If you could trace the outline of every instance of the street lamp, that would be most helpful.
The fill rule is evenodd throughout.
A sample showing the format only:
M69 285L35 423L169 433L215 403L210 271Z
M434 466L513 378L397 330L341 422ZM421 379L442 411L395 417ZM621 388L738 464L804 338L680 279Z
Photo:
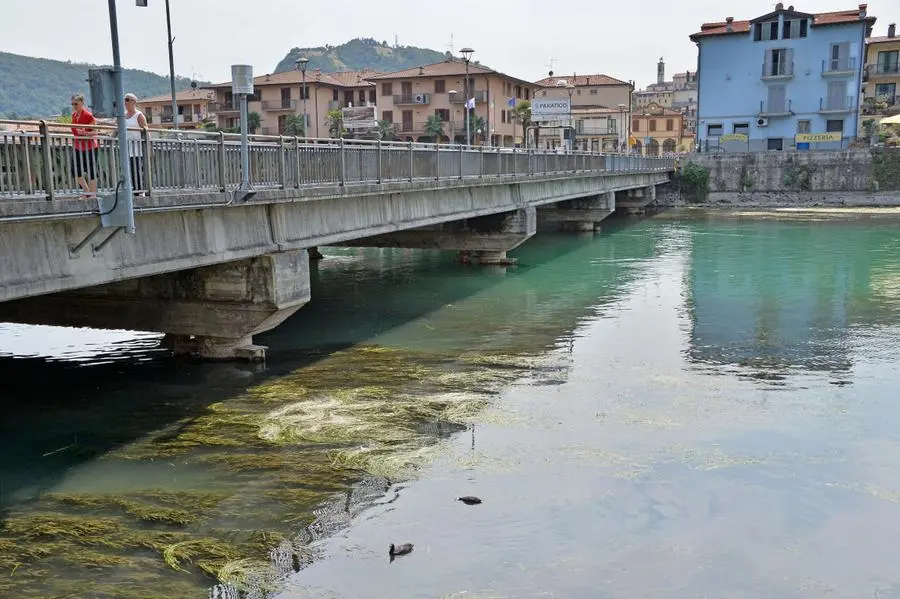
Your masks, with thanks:
M620 103L618 106L620 110L620 116L619 127L622 128L622 140L619 146L618 150L621 151L622 149L622 145L627 145L628 136L630 135L630 131L628 129L625 124L625 120L624 113L625 115L626 104Z
M465 64L465 79L464 83L465 105L465 117L466 139L466 145L470 146L469 110L469 63L474 52L473 48L466 47L460 50Z
M574 125L572 107L572 102L573 94L575 89L575 85L571 83L566 85L570 102L569 103L569 117L570 139L568 146L569 151L574 150L574 130L575 132Z
M305 57L300 57L295 61L298 69L301 73L302 77L302 85L303 113L304 137L309 138L307 118L307 97L306 76L306 72L309 60Z

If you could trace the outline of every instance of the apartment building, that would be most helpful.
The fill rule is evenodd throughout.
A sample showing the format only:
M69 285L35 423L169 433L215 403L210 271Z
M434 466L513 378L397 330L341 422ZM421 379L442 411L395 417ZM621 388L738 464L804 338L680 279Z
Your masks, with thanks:
M845 147L858 132L862 64L866 40L876 19L868 14L866 3L845 11L818 13L802 12L778 3L774 11L748 20L737 20L728 16L724 21L703 24L700 31L689 37L698 45L698 141L701 150L758 150L785 150L794 148L827 149Z
M891 23L888 27L886 36L868 38L866 46L866 63L863 75L863 87L862 122L872 119L879 119L900 112L900 39L896 35L896 24Z
M535 83L541 87L536 97L551 99L571 99L572 125L575 129L574 149L604 151L615 151L626 144L632 107L633 82L625 81L603 74L578 75L574 74L570 76L549 76ZM554 147L559 143L558 136L542 136L541 145L547 147Z
M261 127L257 133L268 135L278 135L283 134L287 118L292 115L307 115L307 137L326 138L330 136L328 111L345 107L375 104L377 99L375 85L366 79L379 73L372 71L353 71L334 73L324 73L317 69L306 73L306 91L304 99L303 74L297 70L263 75L254 78L254 94L248 98L248 110L259 114ZM215 94L215 110L220 128L231 128L239 125L239 103L232 95L230 82L210 86Z
M466 63L452 57L441 62L389 73L375 75L368 78L376 87L380 118L393 124L394 135L399 139L411 141L434 141L426 129L427 117L437 115L443 124L443 142L466 143L465 109L467 88L475 103L469 137L472 143L503 147L511 147L522 142L522 126L513 116L513 108L518 101L531 99L537 86L529 82L510 76L474 62L468 64L469 79L466 86Z
M681 111L658 105L650 105L634 113L632 123L632 151L649 156L689 151L693 148L693 136L689 136L685 139L683 123L683 115Z
M696 132L697 101L698 97L698 80L696 71L687 71L674 74L671 80L666 80L666 68L662 56L657 65L657 82L649 85L646 89L637 91L633 94L635 112L646 112L647 107L660 106L682 112L683 136L690 137Z
M215 114L210 109L215 99L215 94L209 89L189 89L182 91L176 92L177 115L173 115L171 93L147 98L139 98L138 105L144 114L150 127L159 128L171 128L177 121L178 127L184 129L199 128L206 122L215 121Z

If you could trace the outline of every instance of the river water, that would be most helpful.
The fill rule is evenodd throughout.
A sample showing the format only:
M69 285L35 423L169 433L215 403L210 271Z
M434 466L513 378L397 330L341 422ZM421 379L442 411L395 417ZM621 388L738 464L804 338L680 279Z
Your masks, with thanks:
M0 593L4 597L72 597L373 598L900 597L895 545L900 531L900 214L880 211L751 213L687 211L607 223L601 236L540 234L515 252L520 266L509 269L457 265L450 253L396 250L332 249L313 274L313 302L260 341L271 348L266 367L203 365L169 359L154 335L0 325L0 375L4 413L0 429ZM389 560L390 542L416 544L412 554ZM476 494L484 503L469 507L453 499Z

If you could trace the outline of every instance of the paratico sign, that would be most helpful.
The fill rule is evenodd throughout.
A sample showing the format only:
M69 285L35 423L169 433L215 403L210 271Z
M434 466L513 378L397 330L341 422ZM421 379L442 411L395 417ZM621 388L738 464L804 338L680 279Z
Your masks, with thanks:
M533 99L531 106L531 120L536 122L545 121L556 121L569 119L570 114L570 99Z

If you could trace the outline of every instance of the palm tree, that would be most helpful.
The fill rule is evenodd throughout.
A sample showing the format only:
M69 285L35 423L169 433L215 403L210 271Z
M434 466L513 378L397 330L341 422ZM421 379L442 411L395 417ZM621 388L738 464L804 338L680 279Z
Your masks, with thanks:
M393 124L389 121L382 119L377 122L377 130L380 136L383 141L392 141L396 139L393 128Z
M443 122L439 115L429 115L426 121L424 129L425 133L434 140L435 145L436 144L440 143L441 138L444 137Z
M527 143L526 139L527 129L532 124L531 117L531 103L527 100L520 100L516 105L512 112L513 112L513 117L521 123L522 127L523 137L522 135L523 146L527 147Z
M330 134L332 138L339 138L344 131L342 122L343 114L340 109L333 109L328 112L326 116L326 121L328 124Z
M261 117L259 113L255 112L249 112L248 117L247 127L249 133L255 133L260 126L261 122Z
M305 129L302 115L291 114L285 120L284 125L283 134L289 136L305 137Z

